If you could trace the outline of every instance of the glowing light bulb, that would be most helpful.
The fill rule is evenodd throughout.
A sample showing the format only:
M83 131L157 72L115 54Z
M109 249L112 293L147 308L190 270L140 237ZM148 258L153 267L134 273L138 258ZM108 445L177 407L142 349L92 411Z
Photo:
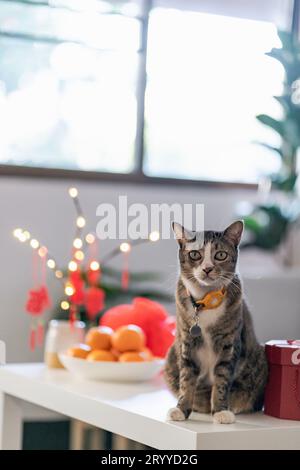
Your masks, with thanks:
M46 247L45 246L41 246L38 251L39 256L41 257L45 257L47 255L47 251L48 251Z
M90 268L92 271L96 271L99 270L100 266L98 262L96 261L92 261L90 264Z
M67 301L62 301L60 305L63 311L64 310L68 310L70 306L69 302Z
M50 269L54 269L56 265L55 261L52 259L48 259L47 264L47 265Z
M79 249L82 247L83 243L81 239L80 238L76 238L73 242L73 244L74 248Z
M27 237L26 236L23 232L19 234L18 238L21 243L22 241L22 243L27 241Z
M78 196L78 192L77 188L73 187L72 187L70 188L69 189L69 194L71 198L76 198Z
M84 254L81 250L77 250L74 254L74 256L76 260L81 261L84 259Z
M75 291L72 285L71 284L67 284L65 287L65 293L67 296L71 296L73 295Z
M69 271L75 272L77 270L78 266L76 262L72 260L72 261L69 262L68 267Z
M32 239L30 242L30 244L33 249L37 249L39 247L39 243L36 239Z
M14 237L19 238L22 233L23 232L21 228L18 228L14 230L13 233Z
M63 274L61 270L56 270L55 273L56 278L60 279L63 278Z
M83 216L79 216L76 221L77 227L82 228L85 226L86 222Z
M149 240L153 242L155 242L159 240L160 239L160 235L158 231L154 231L150 233L149 236Z
M23 235L25 238L25 240L29 240L30 239L30 235L29 231L25 230L23 233Z
M121 243L120 247L120 251L122 251L124 253L129 252L131 248L130 244L126 242L122 243Z
M86 235L85 239L88 244L91 244L95 242L95 236L92 234L90 233Z

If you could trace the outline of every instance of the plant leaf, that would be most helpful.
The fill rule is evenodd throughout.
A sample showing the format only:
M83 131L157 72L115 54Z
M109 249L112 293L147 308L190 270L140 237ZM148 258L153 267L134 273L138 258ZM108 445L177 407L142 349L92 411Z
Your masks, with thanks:
M280 96L274 96L273 98L283 107L284 111L288 112L290 110L291 104L291 100L289 95L284 95Z
M282 48L287 49L292 49L293 47L294 42L293 39L293 35L290 31L278 30L277 33L282 44Z
M275 119L268 115L264 114L261 114L256 116L256 119L262 123L270 127L274 130L281 136L283 137L284 135L284 130L283 121L279 121Z
M266 143L262 142L255 142L255 143L264 147L271 151L276 153L281 157L283 157L283 153L281 148L279 147L275 147Z

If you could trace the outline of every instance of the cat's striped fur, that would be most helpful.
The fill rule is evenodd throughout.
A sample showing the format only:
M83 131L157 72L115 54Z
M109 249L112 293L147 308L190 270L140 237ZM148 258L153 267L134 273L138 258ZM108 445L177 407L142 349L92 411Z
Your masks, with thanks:
M177 330L176 339L168 354L165 371L165 378L169 387L178 398L177 407L169 411L168 418L174 420L187 419L192 411L212 413L215 421L222 423L234 423L234 414L259 410L263 404L264 390L267 378L267 364L263 348L257 342L248 308L243 298L241 282L236 272L236 266L238 255L238 247L243 229L243 222L237 221L223 232L206 231L199 241L196 232L189 232L178 224L173 224L179 245L180 277L178 281L176 294L177 316ZM221 305L214 309L204 310L197 314L197 320L201 329L201 336L194 338L190 335L190 328L195 322L195 313L191 296L196 300L204 297L207 292L222 288L226 288L226 295ZM192 256L201 259L191 259L191 251L200 253Z

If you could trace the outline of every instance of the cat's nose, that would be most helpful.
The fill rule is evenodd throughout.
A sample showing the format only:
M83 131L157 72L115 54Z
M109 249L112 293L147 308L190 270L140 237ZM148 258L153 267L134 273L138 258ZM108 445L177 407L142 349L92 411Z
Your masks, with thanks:
M208 275L213 269L213 267L205 267L207 268L203 268L203 271Z

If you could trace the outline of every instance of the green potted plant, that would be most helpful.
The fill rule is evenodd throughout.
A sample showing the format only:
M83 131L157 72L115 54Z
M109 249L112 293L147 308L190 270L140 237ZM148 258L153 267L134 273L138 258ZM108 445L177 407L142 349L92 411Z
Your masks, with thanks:
M256 116L257 120L277 133L281 139L278 147L261 142L259 144L267 148L280 159L280 167L277 173L269 175L271 189L277 192L277 198L268 197L269 202L248 206L248 210L239 214L244 218L247 237L243 247L252 246L271 251L278 250L287 239L290 229L298 220L300 212L297 196L297 183L298 179L297 158L300 142L300 44L294 32L279 31L278 35L282 44L282 48L273 48L267 55L280 62L284 69L285 75L282 94L274 97L282 107L282 119L277 119L266 114L260 114Z

